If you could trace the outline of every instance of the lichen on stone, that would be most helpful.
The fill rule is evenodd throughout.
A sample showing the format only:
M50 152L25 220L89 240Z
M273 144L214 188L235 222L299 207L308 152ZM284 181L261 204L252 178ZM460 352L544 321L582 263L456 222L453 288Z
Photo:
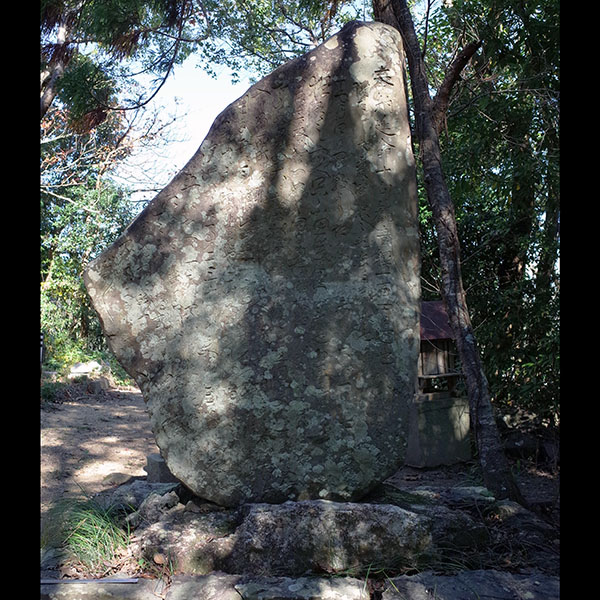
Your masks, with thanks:
M416 185L403 77L402 42L396 30L382 24L352 22L317 49L276 69L220 114L194 157L164 190L144 209L119 240L88 267L84 280L115 355L140 386L146 400L156 441L172 473L201 497L230 507L248 501L280 502L296 498L356 499L396 470L405 454L408 403L415 391L419 333L419 269Z

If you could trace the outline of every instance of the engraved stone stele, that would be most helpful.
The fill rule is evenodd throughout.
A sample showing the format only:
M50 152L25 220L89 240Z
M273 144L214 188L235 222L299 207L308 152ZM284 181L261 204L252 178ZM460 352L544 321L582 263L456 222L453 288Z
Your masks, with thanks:
M139 386L146 401L156 442L171 472L196 494L221 505L308 499L355 500L391 474L403 463L407 433L407 404L415 392L419 341L419 263L416 186L406 102L401 38L393 28L382 24L353 22L311 52L285 64L254 85L219 115L197 153L131 224L121 237L89 266L84 279L112 351Z

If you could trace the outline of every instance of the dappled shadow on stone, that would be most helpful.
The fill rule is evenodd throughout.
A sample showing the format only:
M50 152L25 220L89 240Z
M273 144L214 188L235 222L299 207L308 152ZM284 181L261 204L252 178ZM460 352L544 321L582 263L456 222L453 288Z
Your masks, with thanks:
M154 550L176 554L183 572L203 573L223 569L234 573L249 569L267 574L338 573L376 563L400 570L442 539L458 548L480 549L482 525L473 526L472 515L444 507L334 503L318 499L356 500L396 470L403 460L407 425L406 408L415 391L418 344L418 244L415 182L402 78L402 55L389 51L400 43L390 28L354 24L314 52L275 71L220 115L195 157L129 228L125 236L90 268L85 278L113 350L144 391L157 442L172 472L200 497L230 508L198 514L186 504L174 506L139 532L148 558ZM447 559L449 555L438 545L431 558ZM401 557L402 567L388 561Z
M494 569L514 572L535 571L558 575L558 530L529 511L506 501L495 501L485 489L456 481L453 488L439 488L425 484L411 493L391 486L370 495L368 501L357 503L322 501L287 502L282 504L247 504L233 510L206 506L202 513L182 505L173 506L149 521L142 514L142 525L135 533L144 557L150 559L156 552L172 557L177 572L199 575L217 571L269 576L293 576L330 574L359 577L390 577L430 570L447 575L469 570Z
M404 85L400 37L391 27L355 22L311 53L285 65L259 82L218 117L197 154L131 225L123 237L87 269L85 280L113 351L140 386L147 401L156 440L171 471L200 496L230 507L244 502L315 498L355 500L401 465L406 442L407 406L415 391L418 344L419 261L416 186Z
M225 568L230 572L241 572L268 575L301 575L307 573L323 573L361 576L371 564L380 569L396 570L400 565L416 565L421 554L429 550L432 543L428 519L393 505L377 505L316 500L317 501L287 502L280 505L252 504L245 508L243 521L236 531L235 542L231 554L225 563Z
M292 498L355 499L365 493L377 479L393 472L403 459L407 424L406 405L414 392L418 343L418 242L415 185L400 55L390 51L400 40L389 27L353 24L319 49L285 65L257 84L219 116L197 155L128 230L127 235L88 273L87 280L115 353L136 378L147 399L156 438L171 471L199 495L228 506L251 500L277 502Z

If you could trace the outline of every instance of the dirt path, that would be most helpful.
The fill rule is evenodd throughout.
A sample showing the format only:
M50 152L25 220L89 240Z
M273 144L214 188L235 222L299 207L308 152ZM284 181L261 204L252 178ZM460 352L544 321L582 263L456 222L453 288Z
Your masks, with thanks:
M72 397L58 403L41 402L41 509L42 517L54 502L63 497L85 494L91 495L114 486L120 474L135 476L145 476L146 455L158 451L151 431L150 422L141 393L136 388L110 389L97 394L74 392Z

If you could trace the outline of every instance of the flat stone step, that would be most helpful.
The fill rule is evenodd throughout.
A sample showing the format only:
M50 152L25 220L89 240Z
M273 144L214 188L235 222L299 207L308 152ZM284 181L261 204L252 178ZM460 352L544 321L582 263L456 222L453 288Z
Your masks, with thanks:
M162 580L140 579L135 583L114 583L103 581L83 583L65 582L41 585L40 600L74 600L84 597L96 600L154 600L158 597L167 600L189 600L195 598L206 600L370 600L377 598L384 600L430 600L434 597L456 600L475 600L479 598L493 598L497 600L513 600L520 597L529 600L559 600L560 590L559 577L541 574L521 575L492 570L463 571L455 575L437 575L427 572L412 576L404 576L376 581L346 577L263 577L217 573L201 576L174 576L169 584Z
M103 580L92 581L88 579L84 582L73 580L57 580L57 583L41 583L40 588L40 600L75 600L86 598L97 600L155 600L162 597L168 589L166 581L153 579L138 578L135 583L119 583Z

